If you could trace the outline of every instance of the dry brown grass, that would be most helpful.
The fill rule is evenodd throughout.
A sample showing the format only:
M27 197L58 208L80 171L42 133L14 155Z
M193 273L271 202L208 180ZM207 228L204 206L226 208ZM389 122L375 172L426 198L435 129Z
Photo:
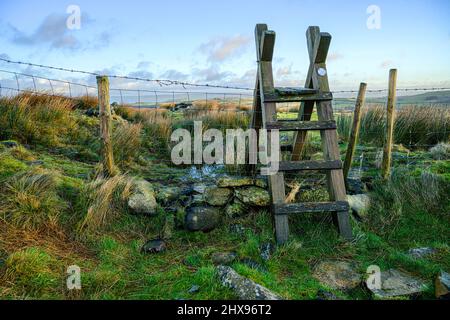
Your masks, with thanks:
M115 159L119 165L124 165L137 158L139 154L141 148L142 140L141 138L142 128L143 127L141 123L132 124L132 123L125 122L117 125L114 129L112 137L113 145L113 151Z
M94 233L107 226L123 214L127 213L127 208L126 204L132 190L134 183L134 179L126 175L118 175L108 178L98 177L86 186L83 192L84 201L83 205L87 210L86 214L80 224L78 230L84 232Z

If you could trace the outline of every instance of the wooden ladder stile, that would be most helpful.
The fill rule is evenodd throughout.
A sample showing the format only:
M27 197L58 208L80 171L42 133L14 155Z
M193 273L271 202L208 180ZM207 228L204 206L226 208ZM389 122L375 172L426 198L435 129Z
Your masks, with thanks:
M280 161L278 172L269 176L269 186L272 199L276 238L279 244L285 243L289 236L288 216L292 214L303 213L332 212L334 220L342 237L348 240L352 239L352 233L349 218L349 208L346 198L345 184L340 157L336 127L336 123L333 116L332 102L333 98L329 88L326 64L326 60L331 39L330 34L321 32L318 27L309 27L306 35L310 60L310 65L306 81L305 88L274 88L272 63L276 32L269 31L266 24L257 24L255 33L258 67L251 125L255 129L266 129L268 134L268 150L270 146L270 130L289 131L295 132L293 145L280 147L282 152L288 150L292 152L291 161ZM328 189L330 197L330 202L304 203L285 203L285 185L284 172L301 171L306 170L318 170L326 172ZM306 142L307 132L312 130L320 131L324 156L324 161L301 161L301 156ZM301 102L298 120L288 121L277 120L276 104L284 102ZM318 121L310 121L315 105L317 109Z

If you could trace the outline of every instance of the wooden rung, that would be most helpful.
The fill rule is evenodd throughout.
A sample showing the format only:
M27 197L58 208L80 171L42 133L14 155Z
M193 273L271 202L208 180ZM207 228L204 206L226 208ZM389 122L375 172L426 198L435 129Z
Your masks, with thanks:
M276 91L264 94L264 102L269 103L281 103L294 102L317 101L332 101L333 97L331 92L319 93L314 93L294 95L283 95Z
M335 170L342 169L342 162L339 160L332 161L281 161L279 164L279 171L296 171L317 170Z
M332 130L336 129L336 122L332 120L327 121L285 121L269 122L265 125L267 130L292 131L297 131L320 130Z
M283 87L277 87L273 90L281 96L293 96L308 95L317 93L319 92L315 89L305 88L284 87Z
M274 204L273 207L275 215L284 215L300 213L310 213L333 212L340 212L349 211L349 204L345 201L339 201L335 202L329 202L307 203L302 203L280 204Z

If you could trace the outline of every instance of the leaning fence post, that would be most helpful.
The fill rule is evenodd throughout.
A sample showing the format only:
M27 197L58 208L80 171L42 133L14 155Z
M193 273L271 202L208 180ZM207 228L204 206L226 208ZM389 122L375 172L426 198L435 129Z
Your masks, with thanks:
M387 111L386 134L384 148L383 152L382 173L382 178L387 179L390 174L392 151L393 137L394 132L395 114L396 97L397 75L397 69L391 69L389 76L389 88L387 106Z
M365 102L365 97L367 85L366 83L361 83L360 86L355 106L352 129L347 149L346 157L344 163L343 174L344 172L345 183L348 190L348 184L347 180L348 176L352 163L356 147L360 129L360 123L362 114L361 113L361 109Z
M113 176L118 172L114 165L114 161L112 148L111 131L111 109L110 104L109 85L109 81L108 77L104 76L97 76L98 96L99 109L100 125L100 132L102 148L102 155L103 169L106 175Z

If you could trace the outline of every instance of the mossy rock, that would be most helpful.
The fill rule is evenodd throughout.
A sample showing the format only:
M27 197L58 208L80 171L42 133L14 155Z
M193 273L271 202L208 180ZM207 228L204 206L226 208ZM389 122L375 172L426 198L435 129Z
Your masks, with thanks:
M207 188L205 191L204 198L207 203L212 206L222 206L226 205L229 201L233 194L232 190L227 188L210 187L212 188Z
M235 190L235 196L246 205L254 206L263 207L269 206L271 202L271 198L267 190L254 186L250 186L252 187L248 187L240 188Z

